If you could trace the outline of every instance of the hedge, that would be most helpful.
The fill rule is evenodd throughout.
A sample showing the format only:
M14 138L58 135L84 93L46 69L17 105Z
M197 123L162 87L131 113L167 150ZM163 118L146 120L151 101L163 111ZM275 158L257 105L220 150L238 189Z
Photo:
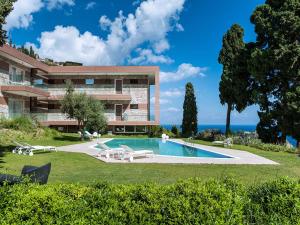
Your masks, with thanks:
M137 185L116 185L104 183L88 186L69 184L61 184L41 186L33 184L23 184L12 186L5 186L0 188L0 224L300 224L300 181L286 178L281 179L247 188L231 179L217 180L212 180L205 183L198 179L194 179L183 181L170 185L149 184Z

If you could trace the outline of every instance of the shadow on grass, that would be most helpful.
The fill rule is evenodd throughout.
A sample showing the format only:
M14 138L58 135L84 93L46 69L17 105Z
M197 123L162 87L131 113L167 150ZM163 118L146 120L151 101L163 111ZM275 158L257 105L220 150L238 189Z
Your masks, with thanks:
M70 136L65 135L61 135L61 136L54 137L53 139L59 141L63 141L76 142L80 141L80 137Z
M11 145L0 145L0 169L1 168L4 166L1 166L1 164L5 163L4 162L3 157L4 159L4 157L7 152L11 152L14 147L15 149L15 146Z

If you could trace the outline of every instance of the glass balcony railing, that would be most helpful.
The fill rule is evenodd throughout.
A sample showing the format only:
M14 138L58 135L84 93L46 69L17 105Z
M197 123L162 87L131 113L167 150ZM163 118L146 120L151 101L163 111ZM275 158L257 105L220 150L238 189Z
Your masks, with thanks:
M20 112L9 112L8 116L9 116L10 119L21 117L22 117L26 116L38 121L47 121L48 119L48 113L36 113Z

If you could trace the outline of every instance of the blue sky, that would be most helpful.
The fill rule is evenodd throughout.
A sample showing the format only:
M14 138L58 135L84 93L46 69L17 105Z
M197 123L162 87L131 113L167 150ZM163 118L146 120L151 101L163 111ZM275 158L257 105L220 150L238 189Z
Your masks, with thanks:
M245 28L245 41L255 40L254 28L250 23L250 16L256 6L265 3L261 0L168 0L147 0L143 1L115 0L93 0L18 0L15 4L15 10L8 16L6 28L15 44L20 45L33 46L42 57L50 57L60 61L67 60L80 61L87 65L159 65L161 69L161 124L180 124L182 117L182 106L184 94L184 87L187 82L193 82L196 93L199 124L225 124L226 107L219 103L218 84L221 76L222 68L217 61L222 42L222 37L232 24L238 23ZM258 120L257 113L257 106L247 108L242 114L232 112L232 124L256 124Z

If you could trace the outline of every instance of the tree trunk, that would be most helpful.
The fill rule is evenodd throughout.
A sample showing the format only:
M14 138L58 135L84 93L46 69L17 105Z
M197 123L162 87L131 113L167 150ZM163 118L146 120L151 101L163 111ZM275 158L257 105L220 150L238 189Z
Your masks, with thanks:
M230 123L231 117L232 105L233 104L229 103L226 105L228 106L227 109L226 124L226 129L225 133L227 137L230 133Z
M285 131L282 131L281 138L281 144L285 144L286 143L287 135Z

